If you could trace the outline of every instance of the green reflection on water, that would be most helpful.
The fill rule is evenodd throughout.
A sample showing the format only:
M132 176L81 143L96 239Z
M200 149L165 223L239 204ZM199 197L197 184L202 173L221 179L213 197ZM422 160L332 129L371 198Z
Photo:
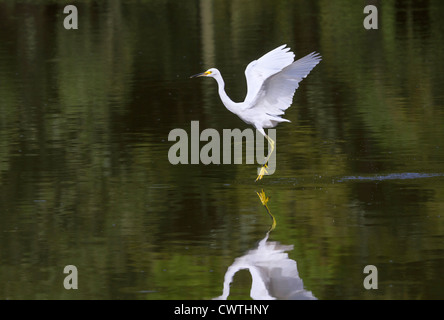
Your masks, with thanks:
M273 204L272 211L279 224L271 235L272 241L294 246L288 257L296 262L305 287L320 299L442 299L444 181L441 176L380 180L339 180L343 177L364 177L408 173L443 173L444 148L443 69L443 42L442 0L413 2L386 1L379 3L380 29L369 32L363 29L362 3L346 1L241 1L116 1L97 4L78 0L79 30L63 30L63 4L56 1L25 2L0 1L0 299L209 299L221 295L225 272L235 259L255 247L269 227L269 219L255 193L264 187ZM286 116L292 123L277 127L277 172L255 185L256 165L173 166L168 163L168 132L175 128L188 128L192 120L199 120L200 128L247 128L218 101L216 84L188 81L188 75L216 66L223 72L229 94L236 102L244 98L246 87L243 73L247 63L284 42L300 57L315 50L322 54L324 60L301 85ZM375 264L380 272L379 290L369 292L362 287L364 265ZM79 291L63 290L64 265L77 265L79 272ZM251 282L242 280L235 297L248 299Z

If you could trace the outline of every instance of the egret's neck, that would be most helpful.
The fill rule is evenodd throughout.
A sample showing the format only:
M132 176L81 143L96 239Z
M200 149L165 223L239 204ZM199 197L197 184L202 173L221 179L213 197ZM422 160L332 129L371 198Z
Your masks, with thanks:
M235 107L236 103L231 100L228 96L225 91L225 84L223 79L221 75L219 74L213 78L218 82L218 90L221 100L227 109L232 112L236 114L237 108Z

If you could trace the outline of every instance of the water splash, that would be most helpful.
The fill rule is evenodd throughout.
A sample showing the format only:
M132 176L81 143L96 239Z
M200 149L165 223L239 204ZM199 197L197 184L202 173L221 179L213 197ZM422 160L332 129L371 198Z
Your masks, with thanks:
M375 181L396 180L419 179L436 177L440 177L444 176L444 173L412 173L406 172L408 173L394 173L381 175L363 176L347 176L336 179L335 182L356 181Z

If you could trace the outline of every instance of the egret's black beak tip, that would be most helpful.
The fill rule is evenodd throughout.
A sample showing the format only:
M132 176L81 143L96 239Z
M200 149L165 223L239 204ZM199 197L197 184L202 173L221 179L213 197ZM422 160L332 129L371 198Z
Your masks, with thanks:
M211 73L208 71L200 73L190 76L190 78L194 78L199 77L206 76Z

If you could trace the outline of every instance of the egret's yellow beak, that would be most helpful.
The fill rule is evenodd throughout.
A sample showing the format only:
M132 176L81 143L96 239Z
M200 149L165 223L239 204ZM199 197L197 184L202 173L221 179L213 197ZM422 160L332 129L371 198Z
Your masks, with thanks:
M201 73L190 76L190 78L200 77L205 76L209 76L207 75L211 74L211 71L208 71Z

